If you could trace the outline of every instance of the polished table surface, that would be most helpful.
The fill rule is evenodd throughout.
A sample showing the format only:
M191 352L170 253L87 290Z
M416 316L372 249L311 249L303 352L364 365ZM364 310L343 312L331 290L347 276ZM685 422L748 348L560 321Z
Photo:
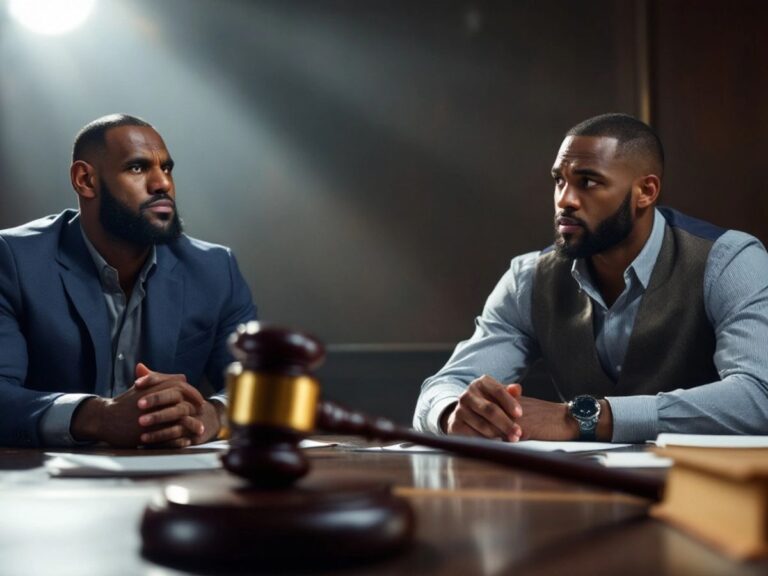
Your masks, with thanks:
M326 478L362 478L391 481L397 493L410 501L416 514L416 533L413 545L404 552L386 560L337 571L342 574L509 574L562 575L601 574L641 575L678 574L768 574L768 562L737 563L659 521L647 517L648 502L633 497L577 485L537 475L441 454L413 454L354 451L361 443L350 438L316 438L341 442L337 447L309 450L314 475ZM180 480L180 476L155 477L150 479L106 478L94 479L50 478L42 466L45 457L42 451L0 449L0 575L137 575L160 576L186 573L153 563L142 557L139 524L144 507L166 483ZM226 472L213 471L193 474L197 481ZM139 452L112 451L108 454L135 454ZM296 553L301 554L301 542L296 542Z

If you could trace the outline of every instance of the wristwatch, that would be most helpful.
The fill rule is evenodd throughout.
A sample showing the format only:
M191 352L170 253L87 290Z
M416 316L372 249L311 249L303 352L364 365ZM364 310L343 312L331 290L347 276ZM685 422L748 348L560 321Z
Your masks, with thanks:
M577 422L579 426L579 440L584 441L594 441L596 438L596 431L599 418L601 411L601 407L597 399L588 395L580 395L575 397L572 401L568 402L567 407L570 414Z

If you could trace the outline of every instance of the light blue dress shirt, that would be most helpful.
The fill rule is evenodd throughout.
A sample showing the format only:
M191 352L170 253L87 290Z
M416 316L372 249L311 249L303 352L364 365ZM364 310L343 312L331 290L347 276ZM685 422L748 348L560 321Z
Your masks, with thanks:
M726 434L768 434L768 254L756 238L738 231L728 231L716 240L709 254L702 285L690 289L703 289L707 317L715 330L716 346L714 361L721 380L694 388L651 395L605 397L613 411L613 442L643 442L663 432ZM447 364L435 375L424 381L414 417L414 426L420 430L440 433L439 420L443 411L457 400L472 380L486 374L504 383L520 381L528 368L540 355L532 322L532 287L539 251L513 258L510 268L489 297L471 338L459 344ZM578 288L593 300L595 344L602 367L613 380L618 379L638 309L648 284L662 244L665 222L660 212L655 211L652 232L641 252L624 272L625 289L611 307L607 307L583 260L575 260L571 273Z

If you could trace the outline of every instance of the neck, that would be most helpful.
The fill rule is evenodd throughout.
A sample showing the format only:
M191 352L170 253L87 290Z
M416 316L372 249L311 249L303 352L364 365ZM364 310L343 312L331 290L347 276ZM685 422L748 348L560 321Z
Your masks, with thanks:
M151 246L139 246L114 237L107 232L99 225L94 225L82 219L81 222L86 235L95 248L108 264L117 270L121 287L128 299L140 271L144 265L151 250Z
M638 213L632 230L627 238L609 250L592 256L589 261L591 272L607 306L611 306L625 288L623 273L635 259L642 250L651 234L654 221L654 211L652 207L643 213Z

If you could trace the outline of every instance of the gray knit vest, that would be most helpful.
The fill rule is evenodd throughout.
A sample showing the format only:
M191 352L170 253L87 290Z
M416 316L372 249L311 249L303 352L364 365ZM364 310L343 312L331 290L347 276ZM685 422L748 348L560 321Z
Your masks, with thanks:
M559 257L551 248L543 252L538 261L533 284L532 319L544 363L558 389L567 400L579 394L590 394L597 397L648 394L693 387L720 379L713 362L716 341L713 328L708 321L704 306L703 279L708 256L713 242L726 231L667 208L659 208L666 222L662 246L637 314L618 381L614 382L602 369L595 345L592 300L581 291L571 274L572 260Z

